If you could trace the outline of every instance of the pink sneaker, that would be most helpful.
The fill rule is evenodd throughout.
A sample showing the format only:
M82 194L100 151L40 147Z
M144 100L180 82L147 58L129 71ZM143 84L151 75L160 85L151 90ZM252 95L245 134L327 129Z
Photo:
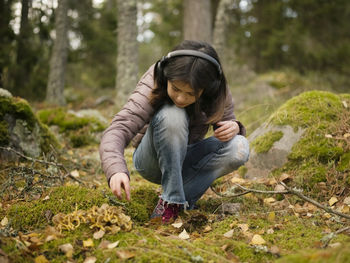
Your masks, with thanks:
M181 204L169 204L160 198L150 218L152 222L153 221L157 221L157 219L161 219L161 222L164 223L170 223L174 221L178 216L180 209Z

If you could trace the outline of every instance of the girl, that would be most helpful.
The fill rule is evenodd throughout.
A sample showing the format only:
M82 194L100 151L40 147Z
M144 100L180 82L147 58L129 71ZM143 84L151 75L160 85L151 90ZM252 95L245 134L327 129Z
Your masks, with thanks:
M185 41L149 69L140 80L135 90L123 108L114 118L110 126L105 131L100 144L100 154L103 168L112 191L120 199L124 188L128 202L130 198L129 175L124 157L124 149L132 139L137 147L133 156L133 162L137 171L147 180L162 185L162 194L150 218L161 218L162 222L168 222L174 220L182 207L192 209L197 201L211 185L214 180L236 169L248 160L249 152L249 146L245 136L245 128L235 117L233 110L233 103L217 53L209 44L203 42ZM214 127L214 136L203 139L208 130L210 124Z

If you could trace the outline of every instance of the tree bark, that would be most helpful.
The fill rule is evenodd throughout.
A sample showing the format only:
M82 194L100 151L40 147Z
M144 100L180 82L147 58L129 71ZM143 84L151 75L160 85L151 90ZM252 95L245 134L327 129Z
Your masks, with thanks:
M211 44L212 40L212 23L211 0L184 0L184 21L183 25L184 39L189 40L205 41Z
M118 104L124 104L129 96L136 86L138 78L138 47L137 38L138 30L136 22L137 18L137 0L117 0L117 15L118 19L117 34L117 44L118 48L117 57L117 68L116 87Z
M55 23L56 33L56 37L53 48L50 61L50 69L48 83L47 88L46 101L51 104L62 105L66 104L65 103L64 93L65 77L68 48L68 38L67 34L68 28L68 0L58 0L58 5L56 13Z
M213 45L220 57L222 58L226 57L225 54L225 47L227 39L229 25L230 23L230 17L231 13L230 8L235 4L236 0L221 0L219 3L215 20L215 23L213 35Z

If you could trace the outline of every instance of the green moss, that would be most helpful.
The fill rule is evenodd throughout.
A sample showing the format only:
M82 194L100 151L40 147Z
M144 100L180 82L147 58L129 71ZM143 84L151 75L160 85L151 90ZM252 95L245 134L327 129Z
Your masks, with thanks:
M51 150L51 145L55 148L59 148L60 146L58 142L52 133L48 130L47 126L42 124L35 115L27 101L23 99L14 97L12 98L0 97L0 119L4 119L5 115L8 114L13 115L16 119L20 119L24 120L27 124L26 129L27 127L29 131L33 131L35 125L39 125L40 131L40 146L42 151L46 153ZM0 145L7 145L9 141L8 127L8 123L5 121L0 121Z
M4 121L0 121L0 145L2 146L8 144L9 139L10 137L8 129L8 124L7 122L3 120Z
M53 109L48 109L37 111L37 115L42 122L48 125L56 125L60 127L60 132L65 132L71 130L76 130L88 126L92 132L102 131L106 128L101 122L94 118L78 117L73 114L69 113L63 108L51 108Z
M344 153L340 158L340 161L337 167L337 170L341 172L346 172L344 171L350 170L350 152L346 152L348 153Z
M11 206L8 212L9 219L13 228L19 230L29 230L43 227L48 224L45 214L50 212L53 216L58 213L71 213L76 207L79 209L88 209L94 205L99 206L104 203L108 202L98 190L89 189L76 186L63 186L61 187L53 188L51 193L49 193L50 200L38 200L28 203L21 203Z
M256 153L263 153L268 152L275 142L280 140L283 136L283 132L279 131L275 131L273 132L271 131L255 139L251 144L254 149Z
M153 210L157 203L158 199L158 197L154 188L149 186L143 186L131 191L131 195L132 201L127 203L126 206L126 210L128 215L131 216L132 220L138 222L143 223L149 221L150 216Z
M342 105L341 98L337 95L329 92L319 91L311 91L309 92L305 92L291 99L283 105L270 117L270 121L277 125L290 125L295 128L300 127L306 127L313 126L317 123L321 121L325 121L330 122L337 121L342 110Z

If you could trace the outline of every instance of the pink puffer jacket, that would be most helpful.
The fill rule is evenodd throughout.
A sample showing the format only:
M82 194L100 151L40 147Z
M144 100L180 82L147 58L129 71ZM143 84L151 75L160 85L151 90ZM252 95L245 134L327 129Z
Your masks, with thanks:
M134 147L138 145L146 131L149 122L155 111L149 103L149 97L154 86L154 82L153 75L154 65L152 65L137 84L136 88L120 112L115 115L109 127L104 131L99 149L102 167L109 183L110 177L116 173L122 173L129 174L124 156L124 150L132 139ZM190 124L189 130L190 132L189 139L189 143L193 143L203 139L208 130L209 125L205 124L206 118L204 114L202 118L198 118ZM234 107L231 94L232 93L228 92L224 114L221 120L235 120L235 116L233 112ZM240 134L245 136L245 127L238 121L240 128Z

